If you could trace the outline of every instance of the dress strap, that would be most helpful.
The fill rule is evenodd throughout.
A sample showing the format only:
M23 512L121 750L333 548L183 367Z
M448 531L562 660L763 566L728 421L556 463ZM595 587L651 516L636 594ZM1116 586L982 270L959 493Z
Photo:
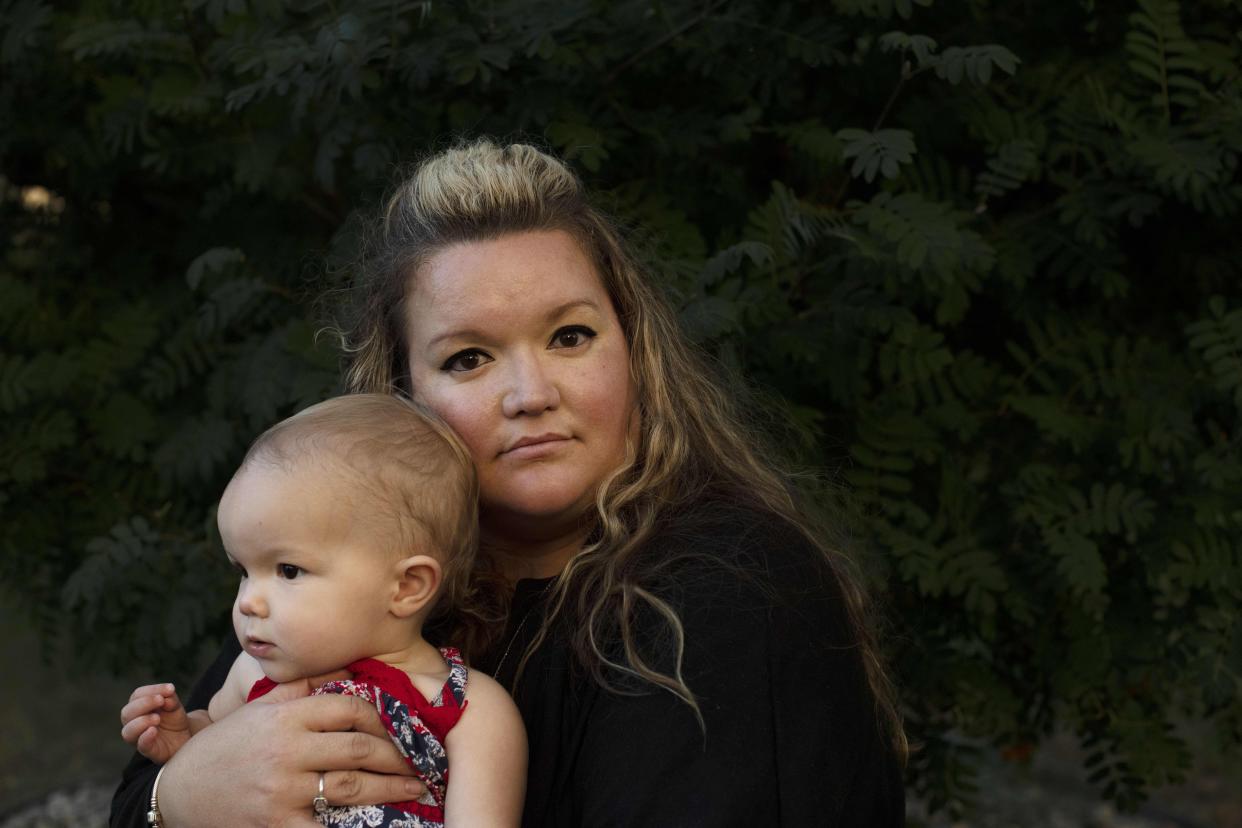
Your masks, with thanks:
M443 647L440 652L449 668L449 676L433 700L428 701L413 684L406 673L377 660L368 658L353 662L346 667L353 675L353 681L378 687L404 703L410 710L418 711L430 727L442 738L457 722L467 705L466 694L468 670L457 647ZM266 694L278 685L264 676L253 685L248 695L248 702Z
M465 704L465 696L468 679L468 671L458 648L452 647L444 647L439 650L451 670L445 683L430 704L435 707L448 706L464 708Z
M248 693L247 699L247 703L265 695L278 686L276 682L265 676L255 682Z

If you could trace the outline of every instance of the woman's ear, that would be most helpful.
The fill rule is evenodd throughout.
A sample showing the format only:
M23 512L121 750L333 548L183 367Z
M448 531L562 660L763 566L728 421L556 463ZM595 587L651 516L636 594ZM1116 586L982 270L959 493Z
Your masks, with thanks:
M390 611L399 618L408 618L425 608L435 597L442 579L441 565L432 557L425 555L416 555L401 560L394 565L396 578L395 589L390 605Z

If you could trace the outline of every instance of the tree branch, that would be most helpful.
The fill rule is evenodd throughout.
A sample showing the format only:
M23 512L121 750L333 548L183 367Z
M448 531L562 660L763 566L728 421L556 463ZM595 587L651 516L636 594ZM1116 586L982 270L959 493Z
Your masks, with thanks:
M702 12L668 33L663 37L628 58L609 72L603 79L602 83L606 85L611 84L617 77L636 63L665 45L691 28L701 23L717 8L723 4L724 0L715 0L705 7Z

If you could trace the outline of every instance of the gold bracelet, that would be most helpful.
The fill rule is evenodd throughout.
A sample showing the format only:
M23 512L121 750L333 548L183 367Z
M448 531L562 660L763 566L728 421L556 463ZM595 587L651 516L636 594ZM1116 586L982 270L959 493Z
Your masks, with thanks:
M160 767L155 778L151 794L150 807L146 816L148 828L164 828L162 821L162 815L159 808L158 801L158 787L162 774L166 768L166 765Z

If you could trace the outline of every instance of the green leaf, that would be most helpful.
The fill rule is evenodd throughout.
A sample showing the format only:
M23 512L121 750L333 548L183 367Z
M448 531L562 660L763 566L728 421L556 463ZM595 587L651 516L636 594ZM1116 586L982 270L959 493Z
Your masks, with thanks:
M42 32L47 28L53 14L53 8L35 0L19 0L0 12L0 31L5 32L0 40L0 65L9 65L17 63L38 43Z
M935 40L925 35L909 35L900 31L892 31L880 36L879 41L881 49L887 52L896 51L912 54L915 58L918 66L923 67L930 63L937 48L937 44Z
M1104 587L1107 581L1106 569L1095 542L1078 533L1070 532L1062 534L1054 534L1047 539L1050 550L1057 560L1057 572L1062 576L1073 592L1081 597L1097 599L1102 597Z
M905 130L887 129L870 132L858 129L842 129L836 135L843 144L842 155L845 159L855 159L850 172L853 177L862 177L870 183L878 172L890 179L896 178L899 172L899 165L911 162L916 151L912 133Z
M601 163L610 156L603 134L594 127L578 122L556 121L548 124L545 131L547 138L568 158L575 159L591 172L599 171Z
M966 79L978 85L985 85L991 80L993 67L999 68L1009 75L1014 75L1021 60L1005 47L994 44L985 45L962 47L948 47L938 56L929 61L928 65L934 68L937 76L955 85Z

